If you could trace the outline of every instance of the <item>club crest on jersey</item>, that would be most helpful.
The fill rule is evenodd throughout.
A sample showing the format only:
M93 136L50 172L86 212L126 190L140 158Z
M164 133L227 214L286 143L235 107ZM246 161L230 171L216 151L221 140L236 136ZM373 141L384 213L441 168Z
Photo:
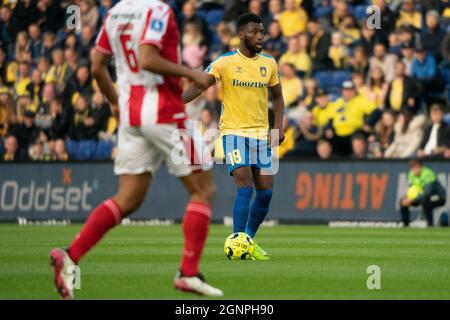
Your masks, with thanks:
M265 77L267 76L267 72L266 67L262 66L264 67L260 67L260 73L261 77Z
M161 20L153 20L151 23L151 27L150 25L151 30L153 30L157 32L162 32L163 30L163 21Z
M238 73L242 73L242 68L239 66L237 67L235 72Z

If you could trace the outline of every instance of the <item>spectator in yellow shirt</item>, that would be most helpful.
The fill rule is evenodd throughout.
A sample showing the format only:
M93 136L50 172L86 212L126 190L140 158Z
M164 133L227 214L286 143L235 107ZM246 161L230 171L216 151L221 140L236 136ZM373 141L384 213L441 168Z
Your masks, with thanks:
M284 100L287 107L292 106L297 104L298 100L303 94L303 84L300 78L296 74L295 67L291 64L283 64L281 67L281 79L280 79L282 87L283 95Z
M288 48L286 52L281 57L279 61L280 65L289 63L295 66L296 71L300 71L306 75L310 74L312 66L312 62L310 57L307 51L308 41L306 34L302 34L300 37L293 37L289 38L288 43Z
M333 63L334 69L338 70L342 69L346 66L348 58L348 48L344 43L343 39L343 35L341 32L337 31L332 33L331 40L332 44L329 49L329 57Z
M405 26L412 26L418 30L420 30L422 26L422 16L420 12L415 9L415 5L414 0L404 0L402 5L402 9L400 10L396 25L398 27Z
M352 81L345 81L343 84L342 97L335 102L333 104L331 108L330 124L326 132L326 137L332 140L333 148L338 155L345 156L351 155L352 151L351 137L354 133L367 127L369 123L366 119L371 119L377 109L374 103L362 96L358 95L355 87Z
M26 93L28 84L30 83L30 66L28 62L26 61L21 61L19 64L18 72L18 76L16 79L14 87L17 95L18 96L24 95Z
M321 88L317 90L316 99L317 104L313 107L312 111L314 119L314 124L319 127L325 128L330 120L331 114L332 105L326 92Z
M285 10L280 14L279 21L284 37L290 37L306 31L306 27L308 22L308 17L304 9L299 6L296 2L296 0L284 0L284 6Z

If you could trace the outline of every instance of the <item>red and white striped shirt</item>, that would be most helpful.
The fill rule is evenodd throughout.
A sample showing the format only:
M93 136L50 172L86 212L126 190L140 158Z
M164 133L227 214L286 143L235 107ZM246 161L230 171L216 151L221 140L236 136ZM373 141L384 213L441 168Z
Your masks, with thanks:
M169 123L182 121L186 118L185 109L181 95L182 93L178 77L170 76L162 76L139 68L139 46L143 44L150 44L159 48L161 57L175 63L180 63L179 34L174 13L168 5L158 0L122 0L109 11L97 39L96 48L103 53L114 55L117 78L121 124L127 126L138 126L152 125L158 123Z

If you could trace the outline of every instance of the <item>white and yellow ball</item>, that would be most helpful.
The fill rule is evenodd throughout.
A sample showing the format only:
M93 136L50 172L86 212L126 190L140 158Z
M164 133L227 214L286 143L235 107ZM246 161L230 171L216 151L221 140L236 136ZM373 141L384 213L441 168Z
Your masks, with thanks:
M224 252L228 259L233 260L250 260L255 249L254 245L254 241L252 240L250 236L242 232L237 232L239 233L234 233L227 237L224 246Z

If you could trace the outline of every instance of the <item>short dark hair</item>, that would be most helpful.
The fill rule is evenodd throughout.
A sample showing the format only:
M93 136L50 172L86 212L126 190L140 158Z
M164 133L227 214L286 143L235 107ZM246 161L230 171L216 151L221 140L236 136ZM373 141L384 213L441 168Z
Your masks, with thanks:
M408 164L410 168L414 166L423 166L423 164L422 160L415 158L413 159L411 159Z
M251 13L245 13L241 15L240 15L237 20L237 30L240 30L245 26L251 22L258 23L262 23L262 21L261 17L255 14Z

